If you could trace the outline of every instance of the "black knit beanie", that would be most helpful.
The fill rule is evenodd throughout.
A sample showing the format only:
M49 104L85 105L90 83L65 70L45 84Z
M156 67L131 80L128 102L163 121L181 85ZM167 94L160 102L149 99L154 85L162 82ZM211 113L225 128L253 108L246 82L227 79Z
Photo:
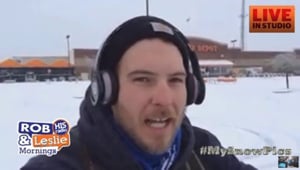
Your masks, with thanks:
M97 55L96 68L98 70L105 70L116 71L116 67L118 64L121 58L128 48L135 44L139 40L150 38L159 38L166 41L170 42L177 46L183 57L183 61L186 72L188 69L188 60L189 62L188 55L190 55L190 49L188 45L188 41L182 33L174 26L163 19L151 16L139 16L126 21L123 23L112 32L105 41L102 46Z

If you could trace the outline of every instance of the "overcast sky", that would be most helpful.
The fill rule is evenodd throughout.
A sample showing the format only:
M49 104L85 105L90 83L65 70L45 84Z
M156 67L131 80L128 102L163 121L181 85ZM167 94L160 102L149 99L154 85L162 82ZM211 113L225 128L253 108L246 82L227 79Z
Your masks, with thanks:
M122 22L132 17L145 14L145 0L0 0L0 59L15 56L44 56L67 55L66 34L70 35L71 48L98 48L101 44L108 33ZM236 47L240 45L240 33L241 23L240 19L241 9L241 0L149 0L150 4L150 14L156 16L166 19L175 25L187 35L202 37L211 39L231 45L230 40L237 39ZM245 45L247 50L266 50L289 51L300 47L300 4L300 0L246 0L246 13L249 13L249 5L295 5L296 9L296 33L274 33L276 34L249 33L248 18L246 16L246 41ZM187 23L187 18L191 19Z

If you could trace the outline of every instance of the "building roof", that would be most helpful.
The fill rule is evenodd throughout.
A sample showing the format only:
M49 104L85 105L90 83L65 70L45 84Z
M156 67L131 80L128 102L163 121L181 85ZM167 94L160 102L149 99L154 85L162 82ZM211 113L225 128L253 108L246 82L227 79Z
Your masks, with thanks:
M202 43L207 44L207 43L210 44L215 44L221 46L227 46L227 44L225 43L216 41L208 38L200 37L191 36L187 36L188 40L191 42L193 42L199 44L199 43L202 44Z
M33 58L29 59L29 58L25 60L21 60L21 61L15 58L11 59L11 58L5 60L1 62L0 63L0 68L39 68L64 68L71 67L68 60L66 59L61 59L59 58L55 60L51 60L53 61L49 63L46 60L45 62L43 57L41 58Z
M234 65L234 63L228 60L198 60L199 65L202 66L230 66Z
M11 59L7 59L1 62L0 63L0 68L12 68L21 67L22 65L18 62L15 60Z
M28 67L34 68L33 67L35 68L38 67L48 67L48 65L46 63L39 59L30 59L32 60L28 60L25 64L24 62L23 66Z
M50 64L59 59L61 59L68 60L68 56L13 56L12 59L16 60L21 63L25 63L29 61L34 59L38 59L42 61L46 64Z
M69 62L66 60L60 59L55 60L52 64L51 62L50 67L57 67L58 68L69 67Z

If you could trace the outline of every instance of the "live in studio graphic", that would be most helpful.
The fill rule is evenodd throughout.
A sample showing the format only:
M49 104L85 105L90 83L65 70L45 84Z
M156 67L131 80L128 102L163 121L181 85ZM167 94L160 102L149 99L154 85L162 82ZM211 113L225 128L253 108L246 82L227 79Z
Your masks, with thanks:
M56 154L61 148L70 146L70 136L69 132L70 128L69 124L66 120L62 119L58 119L53 122L54 123L34 122L20 121L18 124L18 134L19 132L18 141L18 150L19 154L30 155L44 155L51 156Z

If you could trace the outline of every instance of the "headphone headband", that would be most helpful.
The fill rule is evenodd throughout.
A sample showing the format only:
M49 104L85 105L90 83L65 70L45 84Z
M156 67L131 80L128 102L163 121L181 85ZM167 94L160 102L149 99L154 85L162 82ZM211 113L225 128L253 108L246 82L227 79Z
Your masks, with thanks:
M174 44L178 48L182 55L183 63L189 79L187 85L188 96L193 96L188 98L188 104L196 102L195 101L198 97L198 81L202 79L198 62L195 54L189 46L189 43L186 37L174 26L162 19L150 16L141 16L129 20L123 23L112 32L103 43L102 47L98 50L95 64L92 71L93 71L92 82L96 81L99 87L98 90L98 95L102 104L109 104L114 103L111 101L116 101L118 93L118 80L114 74L118 63L127 49L140 40L145 39L157 38L165 40Z

